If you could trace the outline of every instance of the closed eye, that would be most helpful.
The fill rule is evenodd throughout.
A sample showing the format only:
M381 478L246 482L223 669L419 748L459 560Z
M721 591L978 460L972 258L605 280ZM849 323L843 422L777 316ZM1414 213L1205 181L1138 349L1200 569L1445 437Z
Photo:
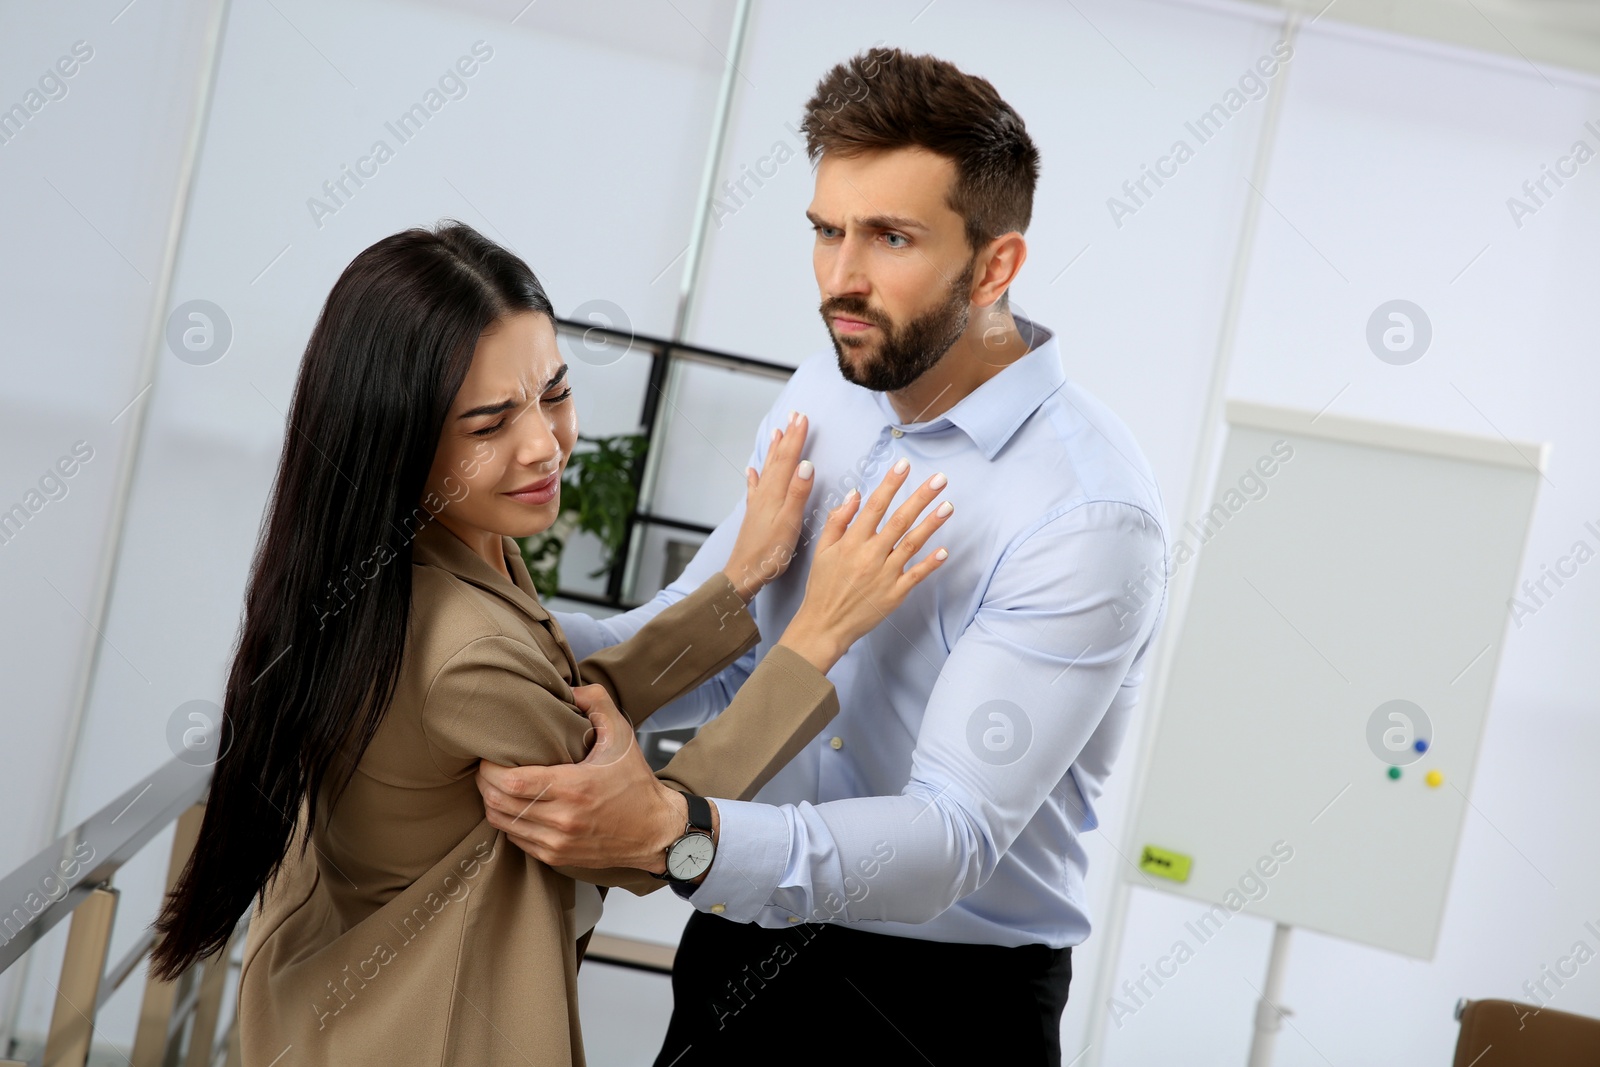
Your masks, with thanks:
M507 425L506 419L501 419L493 424L470 432L470 436L479 437L489 437ZM573 390L569 387L558 395L541 398L543 403L549 405L559 404L571 398Z

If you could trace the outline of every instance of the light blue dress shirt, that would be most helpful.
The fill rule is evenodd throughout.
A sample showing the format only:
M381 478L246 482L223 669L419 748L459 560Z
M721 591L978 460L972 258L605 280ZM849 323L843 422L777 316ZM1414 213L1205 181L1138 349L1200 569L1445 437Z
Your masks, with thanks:
M810 417L806 454L817 470L798 556L751 604L762 640L735 665L652 716L652 729L698 725L718 713L785 628L802 602L812 546L827 514L855 486L869 493L901 455L912 465L894 506L936 471L947 474L954 513L916 560L944 544L951 557L829 671L842 707L833 723L749 802L718 800L721 839L712 871L688 899L701 910L777 929L795 922L849 922L864 930L948 942L1062 947L1081 943L1089 934L1082 835L1098 826L1095 807L1123 739L1165 610L1168 573L1164 508L1148 463L1125 425L1094 397L1066 379L1056 338L1043 327L1017 320L1035 347L936 419L902 424L885 395L845 381L831 347L803 361L760 426L750 464L761 470L770 436L794 408ZM578 658L622 640L726 564L743 517L742 501L709 537L679 579L638 609L602 620L582 614L557 614Z

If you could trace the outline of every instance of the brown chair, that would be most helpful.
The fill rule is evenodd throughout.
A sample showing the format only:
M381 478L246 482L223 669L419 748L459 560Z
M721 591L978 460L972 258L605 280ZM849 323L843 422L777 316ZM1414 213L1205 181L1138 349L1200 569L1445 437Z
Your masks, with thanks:
M1453 1067L1600 1067L1600 1019L1506 1000L1461 1000L1456 1005L1456 1018L1461 1022Z

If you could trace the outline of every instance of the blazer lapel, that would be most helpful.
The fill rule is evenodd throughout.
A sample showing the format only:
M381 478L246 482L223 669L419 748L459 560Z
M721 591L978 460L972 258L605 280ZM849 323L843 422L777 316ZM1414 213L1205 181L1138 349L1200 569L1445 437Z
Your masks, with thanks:
M513 538L505 537L503 543L508 567L517 589L526 599L537 607L542 616L538 620L543 632L565 662L568 670L567 679L569 686L583 685L573 652L558 623L537 599L537 594L519 548ZM554 656L550 656L552 663L559 667L560 661Z
M540 601L515 540L509 537L502 538L502 549L513 581L509 582L441 523L434 520L421 530L414 541L413 558L416 563L437 566L498 597L515 608L533 623L530 630L551 663L572 687L582 684L576 660L559 626Z

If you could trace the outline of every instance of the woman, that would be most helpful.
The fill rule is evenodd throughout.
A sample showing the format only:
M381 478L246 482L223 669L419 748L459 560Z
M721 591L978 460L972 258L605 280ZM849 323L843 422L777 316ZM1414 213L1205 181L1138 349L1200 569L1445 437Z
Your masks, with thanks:
M558 515L560 479L578 432L548 298L524 262L466 226L456 223L387 237L358 255L333 286L304 356L224 702L233 743L217 766L195 853L159 916L152 972L169 978L225 944L238 918L255 903L240 985L241 1036L246 1064L581 1064L575 970L599 909L599 891L569 875L645 891L663 884L640 872L556 872L508 845L487 822L473 777L479 759L518 766L582 760L590 723L580 708L610 698L636 723L728 665L760 638L745 605L791 558L811 484L803 417L775 435L760 476L747 469L747 511L727 567L624 643L576 663L558 625L540 605L512 538L546 530ZM940 564L943 550L907 567L946 516L936 513L909 529L937 492L926 482L878 529L905 471L889 474L851 527L857 496L835 509L818 538L804 606L723 715L678 753L661 777L695 794L748 798L838 710L826 673L841 654Z

